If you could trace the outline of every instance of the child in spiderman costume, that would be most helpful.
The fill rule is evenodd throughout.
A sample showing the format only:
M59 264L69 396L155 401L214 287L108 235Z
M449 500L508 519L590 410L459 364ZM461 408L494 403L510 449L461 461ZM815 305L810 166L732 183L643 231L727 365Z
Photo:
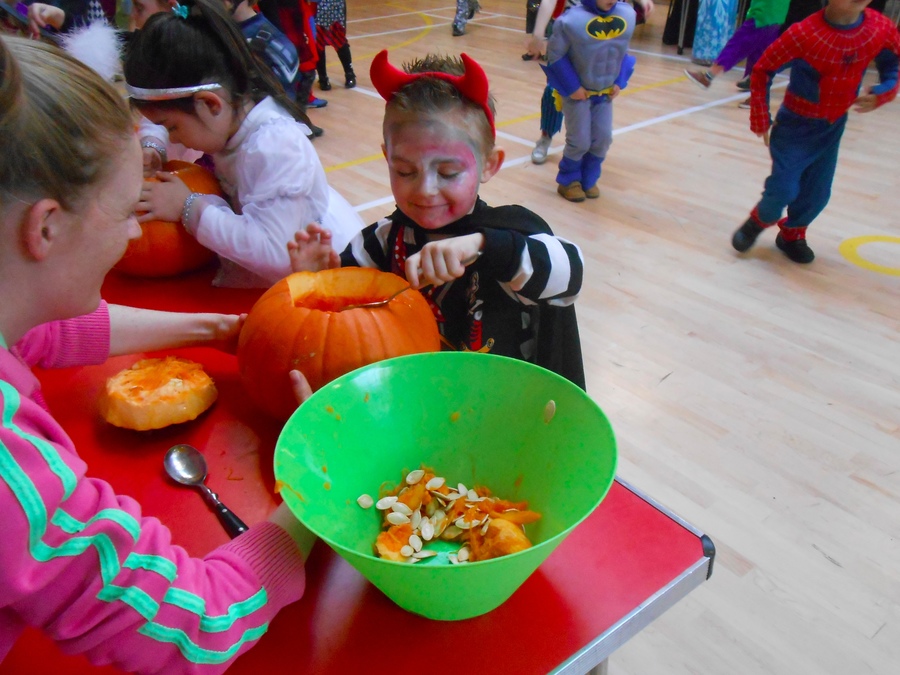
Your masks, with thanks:
M764 229L777 224L776 246L796 263L811 263L815 256L806 241L806 228L824 208L830 196L840 141L851 105L859 112L868 112L894 99L898 89L898 57L900 53L900 36L896 27L882 15L866 8L870 0L831 0L825 8L791 27L764 52L751 73L751 130L763 138L770 149L773 165L771 174L766 180L762 197L746 221L733 235L732 245L739 252L747 251ZM790 82L782 105L773 124L770 116L769 91L774 75L787 66L791 67ZM860 97L860 86L867 67L874 59L881 82ZM781 217L786 206L788 217Z

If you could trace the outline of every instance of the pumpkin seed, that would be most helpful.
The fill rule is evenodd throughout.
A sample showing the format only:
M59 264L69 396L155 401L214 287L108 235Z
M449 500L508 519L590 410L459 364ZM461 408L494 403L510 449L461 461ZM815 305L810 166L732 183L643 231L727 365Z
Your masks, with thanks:
M415 552L412 547L408 545L404 545L400 550L400 554L406 557L411 557Z
M435 532L435 527L430 519L426 519L422 521L420 529L421 533L421 538L427 541L431 540L434 536Z
M544 422L548 423L552 420L555 415L556 409L556 405L553 399L549 400L544 409L543 416Z
M366 494L362 494L357 498L357 502L360 507L364 509L368 509L374 504L374 500L370 495Z
M429 480L426 484L426 489L430 490L434 490L444 485L445 481L444 477L439 477L435 476Z
M444 529L444 530L441 534L441 538L447 540L452 540L456 538L462 534L462 530L455 525L450 525Z
M473 488L467 491L466 497L468 501L476 502L482 500Z
M418 535L412 534L409 539L409 544L413 549L413 550L417 552L422 550L423 544L422 539Z
M391 508L393 504L397 503L398 497L396 496L387 496L378 500L375 505L377 509L382 510L387 510Z
M412 557L416 559L424 559L430 557L436 556L438 554L434 551L428 550L422 550L414 553Z
M386 518L388 522L394 525L400 525L405 524L410 522L409 516L393 511L387 514Z
M420 510L417 510L412 513L411 519L411 523L414 530L419 529L422 522L422 515Z
M408 516L413 513L412 509L406 504L399 501L391 505L392 511L396 512L401 513Z
M489 528L489 524L490 520L488 517L485 517L480 533L485 536Z
M425 474L424 470L420 469L411 471L407 476L406 479L407 484L414 485L422 480Z
M472 523L465 521L464 518L460 517L454 523L455 526L461 530L466 530L472 528Z
M463 546L458 550L457 554L457 558L459 562L464 562L468 560L470 555L470 551L467 546Z
M461 495L466 495L468 491L466 487L463 483L459 483L457 487L458 493Z

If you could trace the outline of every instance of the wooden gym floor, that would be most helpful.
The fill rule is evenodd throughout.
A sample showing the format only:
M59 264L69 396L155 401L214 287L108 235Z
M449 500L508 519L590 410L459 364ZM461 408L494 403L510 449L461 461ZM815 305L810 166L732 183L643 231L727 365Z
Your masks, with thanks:
M348 1L348 30L359 87L347 91L336 55L327 49L333 91L315 91L330 103L310 116L327 131L315 144L331 182L371 223L393 210L385 164L380 152L383 103L369 83L368 64L385 47L395 65L431 51L470 54L485 67L498 103L498 141L508 152L505 167L480 193L489 204L519 203L544 216L557 233L580 244L586 258L586 285L577 304L590 393L607 413L619 438L620 475L710 535L719 550L712 578L610 658L610 675L896 673L900 670L900 256L899 101L866 115L850 113L830 205L810 228L808 239L818 258L808 267L791 263L774 246L774 232L763 233L756 247L742 257L730 248L730 236L758 199L770 165L766 147L748 129L748 111L739 109L738 70L719 78L707 92L687 82L682 73L690 56L660 42L668 6L659 4L647 25L637 28L631 47L639 62L630 85L615 103L615 141L603 168L601 199L573 205L556 194L555 174L564 136L556 136L548 163L534 166L528 158L537 136L543 78L536 62L523 62L524 1L487 0L463 37L451 38L452 0Z

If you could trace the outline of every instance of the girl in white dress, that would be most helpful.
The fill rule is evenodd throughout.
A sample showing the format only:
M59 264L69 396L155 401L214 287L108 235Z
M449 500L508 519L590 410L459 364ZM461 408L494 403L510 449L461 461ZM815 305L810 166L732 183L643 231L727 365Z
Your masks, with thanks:
M241 33L218 0L187 0L187 4L177 4L172 12L152 16L130 46L124 68L127 90L135 106L151 121L166 128L170 140L211 155L217 177L229 200L191 192L181 180L167 173L157 173L158 182L145 182L138 210L147 212L139 220L179 221L202 244L219 254L221 266L213 284L234 287L267 287L291 272L286 246L298 228L316 221L334 233L334 248L340 252L365 223L341 195L328 185L321 163L308 138L302 112L288 99L267 66L250 53Z

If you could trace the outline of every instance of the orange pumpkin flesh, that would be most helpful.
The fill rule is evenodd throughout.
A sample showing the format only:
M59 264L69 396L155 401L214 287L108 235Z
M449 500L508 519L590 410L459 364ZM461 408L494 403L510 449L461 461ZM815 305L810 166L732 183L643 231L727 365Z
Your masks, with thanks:
M452 501L436 499L433 494L452 496L446 481L437 488L428 489L426 484L436 476L433 469L422 465L423 476L412 485L408 485L407 470L394 489L381 489L379 497L396 496L398 501L409 507L414 512L419 511L421 518L413 518L412 522L421 522L431 516L435 538L455 542L468 548L468 561L475 562L500 557L530 548L532 544L522 526L540 519L542 514L529 510L527 501L513 502L497 498L485 486L474 486L477 502L466 496L472 492L458 493ZM397 562L411 562L409 550L402 552L403 547L408 546L411 534L421 535L422 531L408 523L394 525L387 519L394 509L390 508L381 512L383 529L376 538L374 549L377 556ZM455 525L459 519L474 525L461 528ZM427 550L430 539L422 534L421 539ZM438 510L444 513L443 519L438 517ZM428 506L434 500L436 505ZM483 525L488 517L487 527Z
M155 221L141 223L142 236L130 242L125 253L113 269L129 275L143 277L156 277L173 276L198 269L215 259L215 253L201 245L196 239L186 232L180 222ZM199 165L173 160L162 168L181 178L192 192L224 196L213 174Z
M210 407L217 397L217 391L212 380L200 364L181 358L170 356L165 358L142 359L108 379L99 401L100 414L110 423L116 426L141 431L163 428L167 426L192 420Z
M254 305L241 332L237 354L242 381L250 397L267 413L279 419L287 419L297 406L290 385L288 372L296 368L304 374L313 390L354 369L388 358L441 349L436 322L427 303L420 293L411 289L398 295L382 307L366 308L355 305L387 299L408 286L408 282L396 275L369 268L348 267L317 272L302 272L293 274L276 283Z

